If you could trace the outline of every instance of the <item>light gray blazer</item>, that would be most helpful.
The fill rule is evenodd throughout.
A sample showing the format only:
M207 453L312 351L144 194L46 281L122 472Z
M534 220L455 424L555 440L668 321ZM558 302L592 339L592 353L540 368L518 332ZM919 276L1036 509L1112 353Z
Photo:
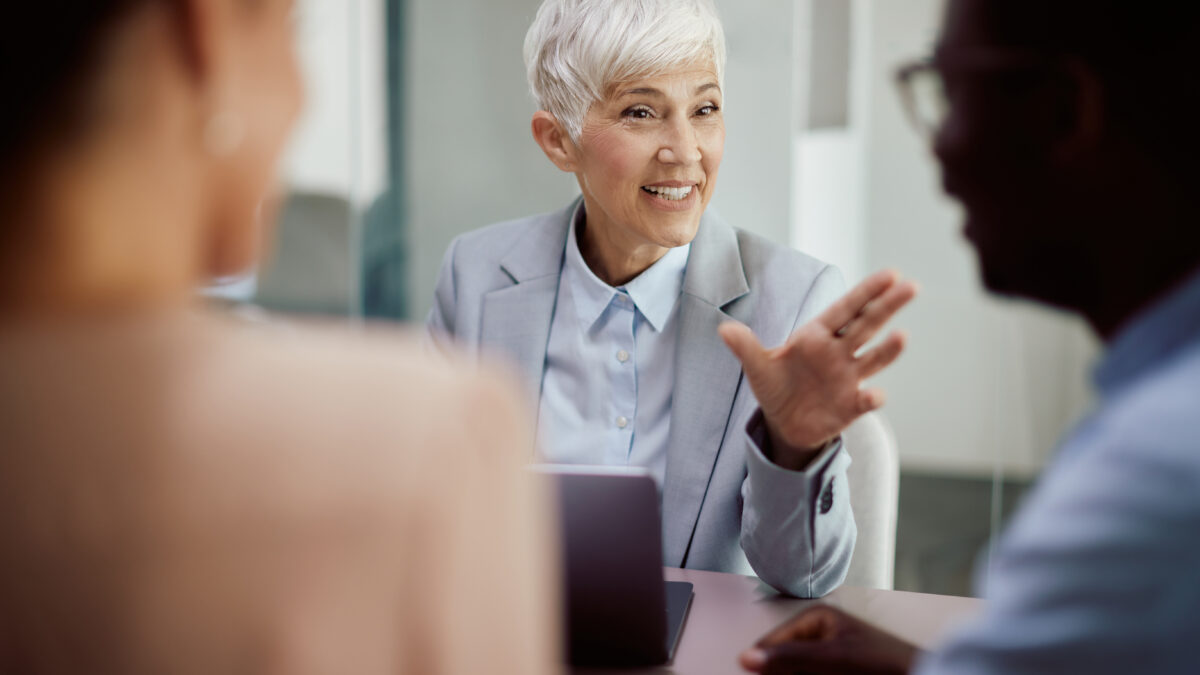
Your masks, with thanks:
M850 460L839 440L804 472L788 472L767 461L746 428L758 406L737 360L720 339L716 327L733 318L750 326L765 346L780 345L794 329L813 318L843 292L844 284L837 268L731 227L710 212L704 214L690 253L680 300L678 344L663 497L663 565L748 574L753 573L780 591L801 597L819 597L839 586L847 572L856 537L846 473ZM479 352L505 356L517 366L535 397L539 394L568 230L578 201L561 211L497 224L457 237L446 252L427 326L433 335Z

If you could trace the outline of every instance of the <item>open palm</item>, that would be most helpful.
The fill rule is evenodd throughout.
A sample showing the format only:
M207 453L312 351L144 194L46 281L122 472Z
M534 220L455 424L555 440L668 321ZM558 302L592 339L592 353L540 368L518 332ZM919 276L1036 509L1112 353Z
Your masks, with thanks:
M759 403L776 452L811 453L836 437L858 417L881 406L885 399L881 390L862 388L862 383L894 361L904 348L904 333L894 332L878 345L859 353L895 313L914 297L917 289L912 282L902 282L894 271L883 271L869 277L837 301L818 317L796 330L783 345L772 349L764 348L749 328L737 322L728 322L720 327L720 335L741 362L748 381Z

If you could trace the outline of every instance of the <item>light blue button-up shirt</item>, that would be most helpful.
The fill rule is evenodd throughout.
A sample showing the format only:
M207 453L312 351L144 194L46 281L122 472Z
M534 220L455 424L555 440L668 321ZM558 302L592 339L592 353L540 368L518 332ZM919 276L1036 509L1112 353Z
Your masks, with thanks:
M580 254L576 232L583 212L582 205L576 212L568 238L548 344L538 416L539 446L543 461L552 463L642 467L650 471L661 489L665 475L678 327L677 314L690 245L670 249L661 259L624 286L614 288L595 276Z
M1002 539L987 583L984 617L925 659L918 671L925 674L1038 673L1200 673L1200 435L1200 278L1199 274L1131 323L1112 343L1095 374L1103 404L1066 442Z

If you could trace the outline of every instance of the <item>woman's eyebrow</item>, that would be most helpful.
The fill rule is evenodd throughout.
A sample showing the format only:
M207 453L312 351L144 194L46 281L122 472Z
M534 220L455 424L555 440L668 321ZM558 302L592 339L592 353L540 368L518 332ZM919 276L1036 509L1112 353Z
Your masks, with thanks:
M649 87L640 87L622 91L619 96L638 95L649 95L662 97L666 96L663 92L655 88Z
M621 91L619 95L621 97L632 95L648 95L652 96L665 97L665 95L661 90L651 87L639 87ZM710 82L699 86L694 93L698 95L711 89L715 89L719 92L721 87L715 82Z

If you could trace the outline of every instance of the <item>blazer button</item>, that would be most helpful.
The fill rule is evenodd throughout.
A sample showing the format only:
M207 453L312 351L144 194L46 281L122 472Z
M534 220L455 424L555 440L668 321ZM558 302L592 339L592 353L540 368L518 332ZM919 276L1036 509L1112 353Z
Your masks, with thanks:
M826 514L831 510L833 503L833 482L831 481L822 492L820 496L820 501L819 508L821 514Z

